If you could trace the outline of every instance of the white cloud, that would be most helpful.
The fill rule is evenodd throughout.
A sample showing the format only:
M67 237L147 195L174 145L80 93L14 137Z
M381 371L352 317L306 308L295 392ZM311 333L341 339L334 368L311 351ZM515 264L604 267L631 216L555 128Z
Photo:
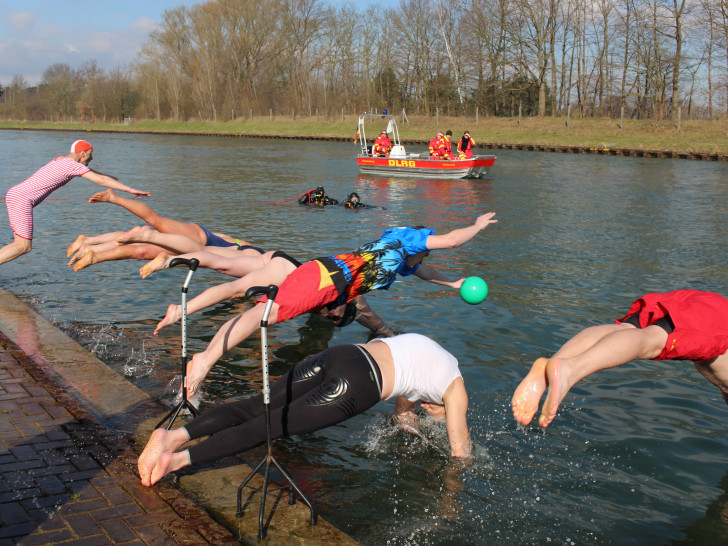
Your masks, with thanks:
M160 25L156 22L147 17L142 17L128 26L133 31L148 34L155 30L159 29Z
M34 14L27 12L18 12L16 13L12 13L9 18L9 26L16 30L25 31L32 27L36 20L36 16Z

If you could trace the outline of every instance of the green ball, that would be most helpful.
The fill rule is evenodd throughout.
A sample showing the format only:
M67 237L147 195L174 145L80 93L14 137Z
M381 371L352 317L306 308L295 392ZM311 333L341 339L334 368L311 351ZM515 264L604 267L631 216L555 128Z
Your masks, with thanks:
M472 276L465 279L460 289L460 295L465 302L472 305L478 304L486 299L488 292L488 287L486 282L481 278L476 276Z

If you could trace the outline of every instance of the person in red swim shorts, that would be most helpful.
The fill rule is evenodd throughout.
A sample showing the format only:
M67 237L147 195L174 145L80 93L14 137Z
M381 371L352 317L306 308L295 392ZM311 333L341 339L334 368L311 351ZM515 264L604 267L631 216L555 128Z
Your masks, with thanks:
M530 423L536 412L543 394L547 392L539 422L540 427L547 427L556 416L560 404L570 389L580 380L597 371L622 365L636 359L667 360L692 360L699 371L712 383L717 386L728 404L728 300L719 294L694 290L678 290L665 293L649 293L636 300L625 316L614 323L586 328L568 341L550 358L538 358L516 390L512 399L512 407L515 420L524 425Z

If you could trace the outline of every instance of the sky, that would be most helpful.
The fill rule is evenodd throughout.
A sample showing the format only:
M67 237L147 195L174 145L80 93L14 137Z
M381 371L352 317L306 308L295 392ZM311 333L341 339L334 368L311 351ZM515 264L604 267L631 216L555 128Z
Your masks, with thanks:
M100 67L106 71L127 67L135 58L151 31L158 27L164 11L181 5L190 6L200 3L200 0L11 0L0 0L0 85L9 85L15 75L22 75L30 86L40 82L44 70L55 63L66 63L74 69L80 68L84 62L95 59Z
M80 68L85 61L96 60L100 68L106 71L128 67L152 31L158 28L165 10L183 5L190 6L205 2L204 0L0 0L0 85L8 86L15 75L22 75L28 85L36 85L40 82L45 69L56 63L64 63L75 69ZM356 0L357 6L367 6L373 4L375 0ZM343 3L337 0L327 0L328 5L336 6Z

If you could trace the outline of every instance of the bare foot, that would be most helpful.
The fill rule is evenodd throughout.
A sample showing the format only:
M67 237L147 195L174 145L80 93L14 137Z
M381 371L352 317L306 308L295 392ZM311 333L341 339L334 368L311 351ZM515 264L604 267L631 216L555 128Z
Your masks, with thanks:
M70 259L67 265L70 267L86 254L90 249L90 247L84 243L80 245L74 254Z
M98 202L108 202L112 203L117 196L116 196L115 192L111 189L106 190L95 194L87 201L91 203Z
M86 240L88 238L84 235L79 235L75 241L68 247L67 252L67 257L71 257L71 255L75 253Z
M165 448L165 444L166 436L170 433L164 429L155 429L138 460L138 469L141 479L142 485L147 486L152 485L151 476L156 465Z
M167 311L166 315L163 319L157 326L154 331L154 335L158 335L159 331L165 327L172 324L176 323L181 317L181 311L180 307L174 304L170 304Z
M175 455L179 456L180 455L168 452L162 453L152 471L149 485L153 485L169 473L179 468L179 466L174 464Z
M539 421L539 425L544 428L552 422L556 415L560 404L570 388L565 377L564 362L558 358L551 358L546 367L546 379L548 383L548 392L542 408L542 412Z
M139 272L143 280L153 273L160 271L167 267L170 260L170 256L166 252L162 252L153 259L140 268Z
M97 260L96 256L92 250L88 250L84 256L73 266L73 271L78 271L96 263Z
M546 358L537 358L527 376L521 382L515 391L511 402L514 416L517 422L526 425L530 423L537 410L541 398L547 386L546 374L545 372L548 361Z
M150 229L148 225L142 226L137 226L117 237L116 242L117 245L122 245L128 243L132 243L147 242L148 237L144 237Z

